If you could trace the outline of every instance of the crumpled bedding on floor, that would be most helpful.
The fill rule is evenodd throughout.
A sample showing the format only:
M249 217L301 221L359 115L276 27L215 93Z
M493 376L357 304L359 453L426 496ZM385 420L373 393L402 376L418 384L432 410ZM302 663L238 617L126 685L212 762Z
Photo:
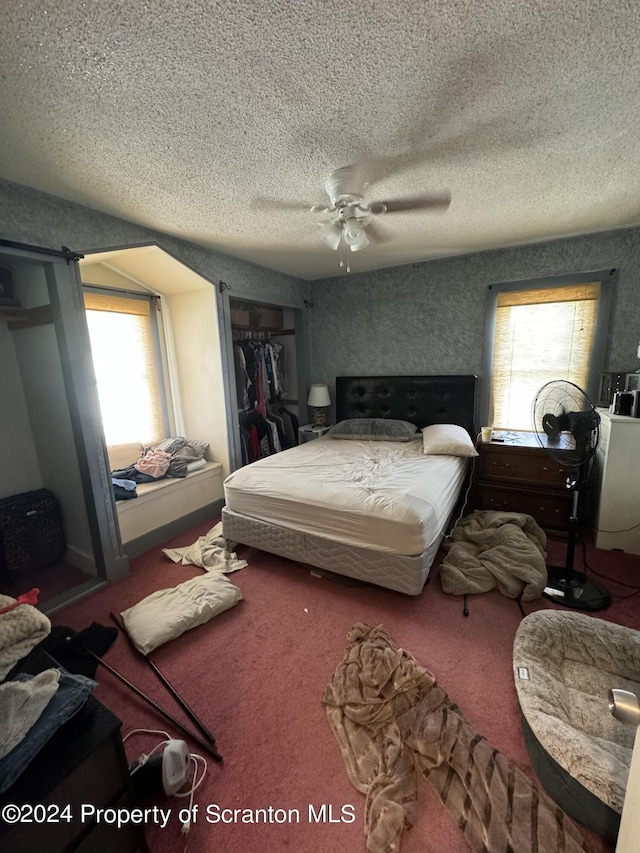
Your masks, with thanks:
M475 729L429 673L408 652L396 646L383 627L357 623L349 633L345 653L321 699L338 742L351 783L366 796L365 832L370 853L398 853L403 830L412 826L416 819L418 773L428 780L474 852L493 853L548 851L576 852L588 849L573 822Z
M547 582L546 557L546 534L531 516L523 513L488 511L477 511L460 520L452 532L452 538L441 543L447 554L439 570L443 592L460 595L486 592L497 587L502 594L510 598L522 597L523 602L539 598Z
M204 535L200 537L188 547L163 549L163 553L174 562L179 562L183 565L194 565L208 571L219 571L226 574L247 567L247 562L238 558L233 550L234 543L227 542L222 533L222 524L220 521Z

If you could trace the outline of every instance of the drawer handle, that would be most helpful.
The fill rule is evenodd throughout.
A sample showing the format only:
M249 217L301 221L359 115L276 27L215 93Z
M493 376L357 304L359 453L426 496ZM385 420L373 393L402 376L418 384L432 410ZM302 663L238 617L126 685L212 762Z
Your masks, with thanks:
M563 468L552 469L547 466L543 466L542 469L544 471L551 471L554 473L561 474L565 473Z
M495 467L499 469L505 468L505 469L510 467L510 463L506 463L502 465L498 464L497 462L493 461L491 464Z
M491 498L489 502L491 504L497 506L505 507L508 505L508 501L503 501L501 502Z

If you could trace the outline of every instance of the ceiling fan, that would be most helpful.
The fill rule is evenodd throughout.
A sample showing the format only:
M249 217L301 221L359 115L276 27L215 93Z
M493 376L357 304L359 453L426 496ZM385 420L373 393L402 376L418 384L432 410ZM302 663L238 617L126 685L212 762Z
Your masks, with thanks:
M437 192L378 201L365 201L365 195L369 185L365 165L357 163L341 167L332 172L326 180L324 187L329 200L327 204L313 205L262 199L258 202L271 208L290 209L305 209L321 216L318 224L321 230L321 240L330 248L336 251L344 246L352 252L363 250L371 241L384 242L389 238L374 219L381 215L432 210L443 212L447 210L451 202L451 194L447 191ZM346 266L341 256L340 266ZM351 271L347 262L346 271Z
M330 205L316 205L311 208L311 213L320 213L322 218L319 224L322 230L321 237L322 241L333 250L338 250L344 243L352 253L363 249L374 239L381 242L386 239L384 234L373 221L373 218L383 214L404 213L428 210L436 210L445 211L450 206L451 196L448 191L379 201L365 201L365 195L368 185L365 173L357 163L336 169L325 181L325 190L329 198Z

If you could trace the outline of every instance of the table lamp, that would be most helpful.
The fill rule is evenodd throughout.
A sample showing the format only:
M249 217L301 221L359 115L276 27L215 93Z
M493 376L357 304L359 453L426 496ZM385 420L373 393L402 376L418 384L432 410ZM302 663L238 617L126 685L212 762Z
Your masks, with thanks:
M312 384L310 390L307 403L313 410L312 416L314 427L320 427L325 426L327 418L326 410L331 404L328 388L326 384Z

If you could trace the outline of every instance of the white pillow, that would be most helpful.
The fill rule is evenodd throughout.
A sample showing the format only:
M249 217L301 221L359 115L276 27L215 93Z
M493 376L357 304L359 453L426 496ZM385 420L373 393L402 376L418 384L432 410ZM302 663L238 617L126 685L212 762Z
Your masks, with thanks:
M463 427L452 424L436 424L422 428L423 444L423 453L431 455L446 455L466 457L479 456L468 433Z
M178 637L186 631L204 623L238 603L242 598L241 591L223 575L216 572L211 572L203 575L199 575L172 588L159 590L142 599L139 603L121 613L127 632L134 644L142 654L146 655L162 644Z

